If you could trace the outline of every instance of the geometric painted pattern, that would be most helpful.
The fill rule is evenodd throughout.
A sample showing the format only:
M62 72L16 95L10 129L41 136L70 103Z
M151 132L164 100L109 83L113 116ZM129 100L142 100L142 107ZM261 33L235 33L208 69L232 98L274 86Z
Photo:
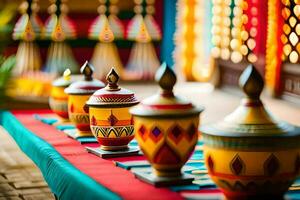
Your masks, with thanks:
M122 135L125 136L129 136L133 135L134 131L134 127L131 125L129 126L111 127L105 127L95 126L91 126L91 128L96 135L98 138L98 136L108 138L113 134L116 136L114 137L121 137Z
M192 123L187 130L187 137L190 142L192 139L193 139L197 132L197 127L193 124L195 123Z
M185 138L189 141L192 141L195 137L197 134L197 128L194 123L191 123L188 128L187 130L183 129L179 124L174 124L167 130L167 134L168 138L176 144L180 143L180 141L184 138ZM137 132L142 138L145 142L149 137L153 142L157 143L163 136L165 134L162 129L156 126L152 127L150 130L146 130L146 126L142 125L137 130Z
M152 128L149 134L149 136L152 140L152 141L156 143L163 137L163 133L162 133L161 129L156 126Z
M207 163L209 170L209 171L214 172L214 163L212 158L210 154L207 158Z
M159 136L162 132L161 131L158 127L154 127L156 128L152 129L152 132L151 132L155 137L159 137Z
M279 170L280 166L280 164L278 158L273 154L272 153L264 163L264 169L265 175L271 176L275 175L278 170Z
M109 119L107 119L110 124L110 126L112 126L116 125L116 124L118 121L117 117L112 114L112 110L111 113L111 115L107 118Z
M95 117L93 116L92 115L91 121L91 125L95 126L96 124L97 126L97 121Z
M177 124L173 125L173 126L169 128L168 133L169 138L173 141L174 141L175 144L178 144L184 136L184 134L183 136L184 130L178 125Z
M233 159L230 164L230 168L232 172L236 175L240 175L245 169L245 165L243 161L238 154L233 158Z
M139 135L140 135L144 142L147 138L146 135L146 131L147 131L145 126L143 125L141 125L139 129L137 131Z
M136 102L137 101L136 97L132 95L133 96L123 97L118 97L120 98L116 97L92 97L94 101L102 102L107 103L111 103L109 104L113 103L120 104L125 103L129 104L128 103Z
M157 164L177 164L181 162L181 161L180 157L176 155L175 151L166 143L164 143L160 148L156 154L153 161Z
M89 115L88 114L84 114L80 113L79 114L73 113L71 113L69 117L70 117L70 120L76 124L88 124L90 123L89 119Z
M49 103L51 110L59 111L68 112L68 105L67 101L59 101L52 98L50 98Z
M70 109L71 113L75 112L74 111L74 106L75 105L71 104Z

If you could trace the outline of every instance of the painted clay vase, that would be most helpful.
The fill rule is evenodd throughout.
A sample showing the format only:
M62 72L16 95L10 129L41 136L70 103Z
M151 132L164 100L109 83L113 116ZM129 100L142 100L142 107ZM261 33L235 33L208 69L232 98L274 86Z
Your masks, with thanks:
M66 88L72 83L71 78L71 71L68 69L67 68L64 72L63 77L61 77L55 80L52 84L51 93L49 99L49 105L52 111L56 114L61 118L61 121L69 121L68 110L68 95L64 92L65 88Z
M103 88L105 86L103 82L99 81L100 80L93 79L92 75L94 70L92 66L86 61L84 65L81 67L80 71L84 76L84 80L77 81L71 84L65 91L68 95L68 112L70 121L75 124L78 131L76 136L93 136L90 129L89 118L88 107L86 107L85 103L93 93L99 89Z
M117 151L128 149L128 144L134 137L134 129L132 116L129 112L129 108L139 103L135 96L133 92L124 88L119 87L118 84L119 77L113 67L106 77L108 83L106 87L95 92L89 99L86 104L89 106L90 126L93 134L97 139L99 143L102 150L106 150L110 151L119 150Z
M299 174L300 164L300 128L288 124L274 119L270 113L266 111L260 97L262 91L264 86L264 81L254 66L250 65L246 69L242 74L239 81L241 87L245 93L245 97L235 111L229 115L222 121L211 125L207 125L200 128L204 142L204 156L208 172L212 179L225 195L229 199L282 199L284 194Z
M161 88L159 93L144 100L138 105L130 110L131 113L134 117L135 136L141 149L153 168L155 175L161 177L177 177L181 176L181 168L187 161L194 150L198 137L199 114L203 111L203 108L197 108L188 101L173 94L173 87L176 82L176 76L172 69L170 68L164 63L156 73L156 77L155 78Z

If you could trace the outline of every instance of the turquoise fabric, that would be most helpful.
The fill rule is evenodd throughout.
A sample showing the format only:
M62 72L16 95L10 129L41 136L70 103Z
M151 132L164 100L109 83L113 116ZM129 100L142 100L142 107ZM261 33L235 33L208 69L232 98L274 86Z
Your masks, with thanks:
M177 192L184 191L182 190L186 191L190 191L199 190L200 188L200 186L198 185L193 184L191 185L175 186L170 187L171 190Z
M50 125L51 125L57 122L59 120L55 118L42 118L40 115L36 114L33 116L38 120L42 121L42 122L47 124Z
M54 194L60 199L78 199L82 200L87 199L91 200L94 199L113 199L111 200L121 199L119 196L101 185L88 176L77 169L66 160L49 144L24 127L10 112L2 111L0 114L0 120L1 124L10 134L14 139L24 153L28 155L40 169L46 181Z
M56 126L57 129L61 131L72 129L75 129L75 126L73 125L60 125Z
M81 144L88 143L97 143L97 139L94 137L78 137L76 140L80 142Z

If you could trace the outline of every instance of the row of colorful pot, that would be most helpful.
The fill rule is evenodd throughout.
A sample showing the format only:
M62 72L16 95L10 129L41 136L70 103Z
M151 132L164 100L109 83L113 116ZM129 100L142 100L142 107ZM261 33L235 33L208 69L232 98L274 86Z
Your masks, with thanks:
M65 120L69 120L76 125L78 132L78 136L91 136L92 134L97 138L101 149L108 151L118 151L128 149L128 143L133 139L135 135L141 149L156 170L158 175L167 176L181 175L181 168L191 155L198 140L198 134L199 114L203 109L196 108L189 102L178 97L174 96L172 89L176 81L176 77L173 71L164 63L157 73L157 79L161 88L161 92L154 96L144 100L140 104L135 95L132 91L122 88L118 84L119 77L113 67L107 76L107 83L106 87L101 81L92 78L93 68L87 61L81 68L81 72L84 76L84 80L72 82L69 71L65 71L64 78L57 79L53 84L52 94L50 100L50 106L55 113Z
M85 136L93 134L97 139L101 149L108 151L118 151L126 149L129 142L135 137L146 158L151 164L157 176L168 177L180 176L182 167L192 153L198 140L199 115L204 109L196 107L187 100L174 95L173 88L176 82L176 76L172 69L165 64L160 67L156 74L156 80L160 86L160 92L146 99L139 103L133 92L118 86L119 77L114 68L108 73L106 86L101 82L92 78L93 68L87 61L80 70L84 75L84 80L72 82L68 71L64 74L64 78L57 80L53 83L53 88L50 100L50 105L53 111L64 119L69 120L77 126L79 136ZM240 79L240 84L245 93L245 97L238 108L222 121L211 125L201 126L200 130L204 141L204 157L208 172L213 180L229 199L241 199L251 197L282 197L299 173L300 165L300 128L281 122L276 121L265 109L260 99L260 95L264 86L263 79L257 71L254 66L249 66L243 73Z

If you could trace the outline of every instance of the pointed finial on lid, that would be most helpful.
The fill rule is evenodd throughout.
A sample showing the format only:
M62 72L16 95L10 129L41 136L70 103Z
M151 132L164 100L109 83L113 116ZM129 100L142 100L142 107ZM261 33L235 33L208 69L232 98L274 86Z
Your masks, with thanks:
M64 71L63 76L65 81L70 81L70 80L71 76L70 78L71 72L69 68L68 68Z
M239 80L239 84L248 98L253 99L259 99L259 98L264 86L264 81L261 75L260 74L252 64L248 66L241 75Z
M107 89L112 90L118 90L121 88L118 86L119 76L115 70L113 66L108 74L107 73L106 79L108 83L107 88Z
M155 80L158 82L164 93L172 93L174 85L175 85L176 81L176 76L173 70L164 62L157 71L155 75Z
M92 75L94 71L94 68L87 60L82 66L80 69L80 71L83 75L84 73L84 79L87 81L89 81L93 80Z

